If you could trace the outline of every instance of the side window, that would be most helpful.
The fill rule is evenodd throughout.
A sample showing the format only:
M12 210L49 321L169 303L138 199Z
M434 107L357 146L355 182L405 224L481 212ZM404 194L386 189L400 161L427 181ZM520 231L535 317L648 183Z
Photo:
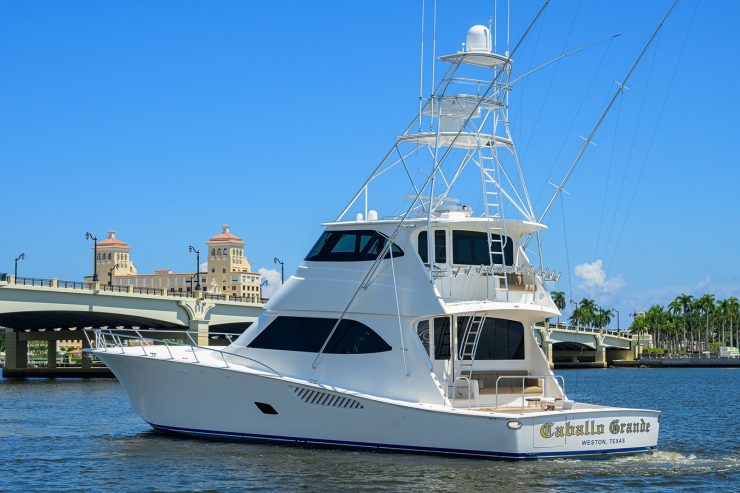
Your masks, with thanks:
M385 246L388 238L377 231L369 230L357 230L353 231L325 231L308 254L305 260L312 261L346 262L355 261L369 261L376 260ZM391 258L391 254L395 258L403 256L403 251L394 243L384 258Z
M492 235L492 241L490 245L491 256L489 256L489 247L487 239L488 235L484 232L466 231L455 230L452 235L453 251L453 263L467 265L490 265L492 259L494 265L513 265L513 242L511 238L507 236Z
M255 348L318 353L336 323L338 319L302 317L288 317L282 316L277 318L271 323L250 343L248 347ZM343 319L327 344L324 352L330 354L365 354L389 351L392 349L378 334L369 327L357 321L347 319Z
M434 230L435 246L435 263L447 263L446 238L446 230ZM426 230L419 233L418 240L418 251L423 263L428 263L428 235Z

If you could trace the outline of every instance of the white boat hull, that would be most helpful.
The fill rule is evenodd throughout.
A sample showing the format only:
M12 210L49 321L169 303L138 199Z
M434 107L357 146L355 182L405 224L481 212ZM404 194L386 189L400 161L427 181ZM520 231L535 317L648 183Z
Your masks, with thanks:
M527 413L494 413L394 402L335 390L329 387L252 372L234 366L230 368L105 351L94 352L113 371L126 390L136 412L155 429L182 434L219 438L301 443L507 459L525 459L573 456L597 456L645 452L656 448L659 429L658 411L611 408L599 408ZM256 403L267 404L277 414L268 414ZM508 422L521 422L521 429L510 429Z

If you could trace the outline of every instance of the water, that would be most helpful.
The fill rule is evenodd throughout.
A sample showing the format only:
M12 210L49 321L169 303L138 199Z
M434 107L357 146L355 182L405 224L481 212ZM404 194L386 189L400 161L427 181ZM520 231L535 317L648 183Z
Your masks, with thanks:
M578 490L621 491L628 488L644 491L740 491L740 414L737 409L740 385L740 369L611 369L562 371L569 395L579 400L626 406L662 409L660 450L654 454L599 460L564 460L525 462L502 462L418 455L219 442L177 438L156 434L134 414L120 386L115 380L14 382L0 379L0 491L14 492L67 490L84 491L317 491L377 490L392 491L539 491Z

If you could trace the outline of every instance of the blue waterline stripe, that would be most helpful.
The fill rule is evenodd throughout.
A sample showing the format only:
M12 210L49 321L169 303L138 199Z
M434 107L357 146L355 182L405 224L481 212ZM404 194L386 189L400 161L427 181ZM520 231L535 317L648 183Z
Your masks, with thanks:
M368 448L427 452L460 455L468 455L520 459L545 457L603 455L608 454L620 454L652 451L656 447L639 447L588 451L584 452L576 451L552 452L545 452L525 454L457 449L429 447L406 445L386 444L367 442L360 442L311 438L306 438L221 431L204 430L160 425L148 422L153 428L174 432L257 439L274 441L346 446Z

